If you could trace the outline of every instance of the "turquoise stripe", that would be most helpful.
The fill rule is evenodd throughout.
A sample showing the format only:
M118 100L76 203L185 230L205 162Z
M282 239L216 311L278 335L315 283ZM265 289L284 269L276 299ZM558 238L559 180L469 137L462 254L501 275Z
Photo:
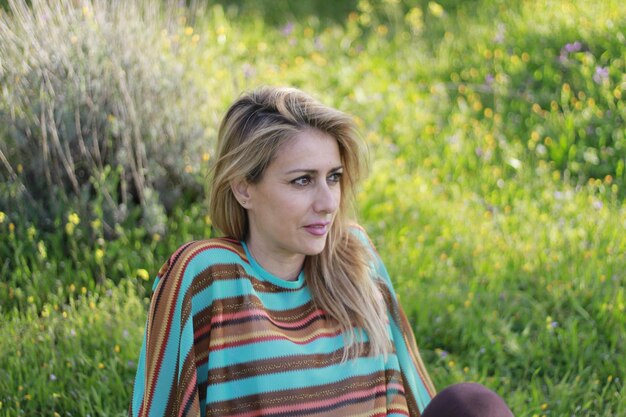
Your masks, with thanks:
M302 289L288 292L268 293L257 292L256 294L265 306L269 306L268 310L279 311L283 311L297 308L311 301L311 296L307 286Z
M196 314L208 307L215 301L227 298L245 296L254 296L258 298L267 310L278 311L283 311L298 308L312 300L308 289L303 289L292 292L269 293L257 292L253 287L250 281L244 278L238 278L230 280L221 280L216 282L194 295L192 302L193 306L193 313Z
M137 417L140 406L144 396L145 376L146 347L145 329L144 330L144 336L139 355L139 358L137 364L137 371L134 382L132 404L132 416Z
M180 326L181 312L181 297L178 298L176 307L174 311L171 328L166 340L167 340L165 352L159 371L158 379L155 383L155 391L152 400L152 406L149 412L149 416L161 416L165 415L165 410L171 387L171 381L174 380L174 375L178 379L176 368L176 362L179 352L179 347L181 332ZM184 294L181 292L181 296Z
M408 385L416 399L420 411L422 411L430 401L430 396L427 390L419 376L417 369L412 361L401 331L395 322L396 321L391 320L391 329L397 356L399 360L403 365L403 374L405 381L405 385Z
M187 320L182 330L178 351L179 351L181 355L178 372L179 376L182 372L183 364L186 357L192 352L194 341L194 337L193 320Z
M262 375L207 386L207 396L212 402L232 400L244 396L267 392L271 392L292 389L308 388L338 382L340 375L351 376L363 376L377 373L384 368L381 357L366 357L318 369L308 369Z
M247 296L254 296L258 298L264 306L266 310L281 311L289 310L297 308L311 301L311 294L307 289L303 289L287 293L268 293L258 292L252 287L252 283L248 280L244 278L237 278L237 279L218 281L199 292L194 296L192 301L194 313L197 313L210 306L212 302L225 298Z
M241 257L236 253L230 250L221 248L208 248L194 257L194 260L198 259L200 262L204 262L206 267L211 265L222 264L220 265L228 264L232 264L243 265Z

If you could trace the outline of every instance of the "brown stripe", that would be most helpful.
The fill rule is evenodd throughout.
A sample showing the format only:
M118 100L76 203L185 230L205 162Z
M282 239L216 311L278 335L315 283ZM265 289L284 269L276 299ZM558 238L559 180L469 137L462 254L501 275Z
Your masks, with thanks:
M255 361L209 370L208 380L209 384L215 384L255 376L305 369L311 369L324 367L335 364L340 363L342 358L343 349L327 354L316 354L279 357Z
M385 385L392 380L399 378L396 371L390 371L355 377L322 386L268 392L227 401L207 403L207 417L223 417L240 413L280 406L298 405L304 402L328 400L359 391L372 389L377 386ZM359 409L363 409L362 404Z
M265 311L273 320L286 323L292 323L302 319L313 313L316 309L311 300L295 308L284 310L270 310L263 304L259 298L253 295L244 295L242 296L230 297L213 300L211 304L201 311L197 312L194 316L194 326L198 329L211 322L213 317L220 314L225 314L240 313L244 311L256 309Z

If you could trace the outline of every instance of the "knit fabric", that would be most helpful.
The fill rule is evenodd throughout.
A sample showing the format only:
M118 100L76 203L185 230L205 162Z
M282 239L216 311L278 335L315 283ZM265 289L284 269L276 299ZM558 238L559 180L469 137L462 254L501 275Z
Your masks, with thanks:
M344 339L337 323L313 305L303 272L295 281L285 281L267 272L253 259L244 243L224 237L188 243L178 249L162 267L156 279L129 412L129 416L209 416L213 417L298 416L419 416L435 392L418 352L410 326L398 303L386 270L374 250L373 279L379 279L388 310L388 330L394 349L387 357L364 355L342 362ZM367 336L361 331L361 342L367 344Z

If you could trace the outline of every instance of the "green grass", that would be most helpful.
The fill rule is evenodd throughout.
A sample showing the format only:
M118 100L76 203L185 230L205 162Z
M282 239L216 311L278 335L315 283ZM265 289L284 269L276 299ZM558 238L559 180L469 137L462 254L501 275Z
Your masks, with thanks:
M302 88L354 116L370 148L371 172L359 195L359 215L387 265L437 388L468 379L486 384L506 398L516 416L626 416L626 396L622 394L626 373L625 256L626 185L624 123L626 6L617 1L483 2L360 1L350 10L329 8L318 15L310 8L256 9L244 1L207 6L169 37L188 76L207 95L203 106L193 109L206 123L206 137L213 137L221 114L241 90L263 84L286 84ZM106 240L98 199L90 212L79 212L67 204L45 228L25 219L17 205L0 210L0 416L77 416L124 415L129 400L153 277L172 251L183 242L212 235L202 200L176 207L168 216L168 231L162 235L147 232L134 210L116 229L117 240ZM194 166L191 174L203 183L205 170Z

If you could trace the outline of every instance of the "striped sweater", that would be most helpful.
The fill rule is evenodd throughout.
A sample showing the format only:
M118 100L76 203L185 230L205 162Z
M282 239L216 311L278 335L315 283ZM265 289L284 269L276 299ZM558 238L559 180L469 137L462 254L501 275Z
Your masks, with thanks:
M396 299L387 272L377 256L373 269L383 284L383 294L388 307L389 335L395 349L385 357L362 356L342 362L344 340L337 324L313 305L303 272L295 281L285 281L267 272L253 259L244 243L223 237L188 243L177 250L159 271L155 284L129 412L130 416L288 417L293 416L419 416L434 394L434 389L422 362L409 325ZM362 333L362 343L367 343L367 336Z

